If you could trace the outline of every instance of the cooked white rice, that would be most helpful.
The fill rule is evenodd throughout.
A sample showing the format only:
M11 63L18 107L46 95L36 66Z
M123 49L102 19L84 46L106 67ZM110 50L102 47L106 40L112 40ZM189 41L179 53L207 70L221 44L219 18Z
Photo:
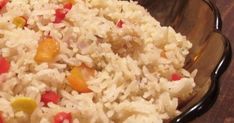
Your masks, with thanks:
M152 17L144 8L135 2L131 2L115 0L76 0L72 8L61 23L53 23L55 16L55 9L62 7L61 0L11 0L0 12L0 56L7 58L11 64L9 72L0 75L0 108L5 122L14 123L26 122L37 123L48 123L53 122L53 117L59 112L71 112L73 123L161 123L180 114L178 108L179 102L188 99L191 95L195 86L194 79L194 75L183 69L185 58L192 46L185 36L175 32L171 27L162 27L159 22ZM80 93L72 89L66 79L70 72L72 66L78 66L82 64L96 69L95 75L87 83L92 92L88 93ZM49 35L60 43L60 52L53 62L49 63L45 62L39 64L34 59L37 49L39 40L48 35ZM21 111L16 112L11 105L11 101L18 96L29 97L35 100L38 105L31 115ZM52 90L58 92L61 98L58 104L49 103L47 107L42 105L41 100L41 94L46 90ZM12 21L15 16L22 16L27 17L27 25L23 28L16 28ZM170 76L174 73L180 73L182 78L176 81L170 80ZM121 20L125 23L122 28L116 26L117 20Z

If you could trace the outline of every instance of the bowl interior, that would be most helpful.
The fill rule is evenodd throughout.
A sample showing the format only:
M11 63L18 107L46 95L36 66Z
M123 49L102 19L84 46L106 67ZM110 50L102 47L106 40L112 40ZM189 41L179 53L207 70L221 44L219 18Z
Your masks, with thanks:
M161 22L162 25L171 26L178 32L182 33L182 34L187 36L188 39L192 42L193 46L190 53L186 59L185 68L190 71L197 69L198 73L195 79L196 85L195 92L196 92L192 99L180 107L182 111L186 110L201 100L210 88L213 81L211 79L211 75L214 70L219 63L224 51L224 45L223 41L224 39L219 33L215 33L215 19L213 11L211 7L203 0L144 0L138 0L138 2L146 8L151 14L154 17Z

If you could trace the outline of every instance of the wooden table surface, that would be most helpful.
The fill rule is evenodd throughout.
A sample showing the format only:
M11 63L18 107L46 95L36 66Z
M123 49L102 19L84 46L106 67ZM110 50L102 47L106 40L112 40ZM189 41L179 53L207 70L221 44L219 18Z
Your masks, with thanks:
M220 93L216 103L214 105L209 111L200 117L194 120L193 123L234 123L234 56L233 56L229 67L227 70L220 79ZM219 9L222 16L223 22L223 26L222 31L225 36L230 40L233 54L234 54L234 0L213 0L216 4Z

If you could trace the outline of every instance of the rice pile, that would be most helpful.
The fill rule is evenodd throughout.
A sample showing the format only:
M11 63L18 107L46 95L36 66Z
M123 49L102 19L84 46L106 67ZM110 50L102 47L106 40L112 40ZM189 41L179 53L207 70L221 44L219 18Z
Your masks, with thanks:
M63 0L11 0L0 11L0 56L6 58L10 63L10 68L8 72L0 74L0 110L2 117L6 123L40 123L56 123L53 118L57 113L62 112L70 113L72 117L71 121L65 119L62 123L161 123L180 114L178 107L179 103L188 99L191 95L195 86L194 80L195 72L190 73L183 68L186 56L193 45L183 36L176 32L170 27L162 27L159 22L152 17L143 7L134 2L114 0L75 0L71 8L66 14L65 18L59 23L54 23L56 11L56 9L63 7ZM95 74L87 82L88 87L91 91L88 93L83 93L73 89L67 79L72 68L82 64L95 70ZM35 57L39 43L46 35L58 41L60 47L59 54L54 58L52 62L43 62L39 63L35 61ZM30 113L23 111L15 110L12 106L12 101L18 97L25 97L33 99L36 103L36 108ZM61 97L58 103L49 103L46 107L41 100L42 93L48 90L51 90L57 93ZM23 28L19 28L12 22L14 18L21 16L26 17L28 23ZM182 77L177 80L170 79L173 73L179 73Z

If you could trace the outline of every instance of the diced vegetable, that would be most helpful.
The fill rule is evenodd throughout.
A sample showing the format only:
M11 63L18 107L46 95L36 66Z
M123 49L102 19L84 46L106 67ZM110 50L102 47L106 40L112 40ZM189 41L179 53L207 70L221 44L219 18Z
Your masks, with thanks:
M182 78L180 74L178 73L173 73L171 76L171 80L174 81L180 80Z
M72 117L71 113L61 112L60 112L54 116L54 123L72 123Z
M55 12L55 19L54 23L59 23L63 21L66 15L72 7L72 3L68 2L69 3L65 3L63 8L56 9Z
M55 12L56 12L55 16L55 20L54 23L60 23L63 19L64 21L65 16L67 12L65 9L56 9Z
M17 25L16 26L16 27L21 28L23 28L27 23L27 22L26 18L22 17L23 16L17 16L19 17L15 17L13 20L13 24Z
M34 111L37 106L36 102L32 99L28 97L16 97L11 103L12 108L16 111L22 111L26 113L30 114Z
M10 64L8 60L6 58L2 57L0 57L0 74L7 73L8 72L10 68Z
M117 27L122 28L124 23L122 20L118 20L116 24Z
M10 1L8 0L0 0L0 10L6 6L6 4Z
M75 4L75 0L63 0L63 3L68 3Z
M67 9L68 11L71 10L73 4L69 2L64 4L64 9Z
M87 93L92 91L88 88L88 86L86 82L93 76L94 76L95 70L86 66L82 64L81 66L73 68L71 71L71 72L67 79L68 79L68 81L71 87L81 93Z
M52 91L45 91L41 96L41 102L43 102L45 107L46 105L47 107L48 103L52 102L51 103L57 104L60 100L60 97L56 92Z
M4 123L4 119L2 115L2 112L0 112L0 123Z
M35 61L39 63L44 62L52 62L57 55L59 54L60 48L59 42L58 42L55 40L51 38L46 38L41 41L39 43L37 50L37 52L34 59L35 59Z

